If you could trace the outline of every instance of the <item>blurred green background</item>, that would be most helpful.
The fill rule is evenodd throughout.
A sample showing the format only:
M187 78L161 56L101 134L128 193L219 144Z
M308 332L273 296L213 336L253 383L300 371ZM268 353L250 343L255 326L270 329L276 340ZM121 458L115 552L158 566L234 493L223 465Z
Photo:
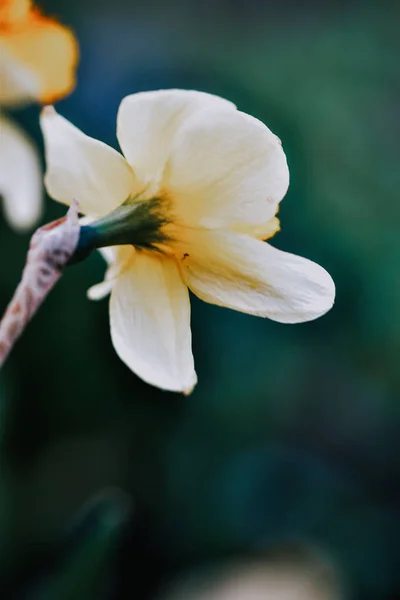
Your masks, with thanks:
M144 384L119 361L110 342L107 301L92 303L86 299L86 288L102 279L104 264L99 254L68 270L16 347L0 377L0 578L2 598L101 600L105 598L149 600L173 577L189 569L231 557L254 557L284 544L307 543L330 556L344 582L349 599L390 600L400 597L399 520L400 257L399 148L400 124L400 3L395 1L197 0L48 0L40 3L44 10L74 28L80 42L81 58L76 92L58 104L58 110L87 133L116 147L115 118L121 97L135 91L175 87L199 89L224 96L263 121L282 139L291 172L291 185L280 211L282 229L272 243L323 264L338 285L335 309L315 323L286 326L210 306L193 298L192 327L199 384L190 398L161 392ZM12 231L0 217L0 311L4 310L19 279L29 239ZM13 114L42 148L36 106ZM48 199L43 223L62 215L65 209Z

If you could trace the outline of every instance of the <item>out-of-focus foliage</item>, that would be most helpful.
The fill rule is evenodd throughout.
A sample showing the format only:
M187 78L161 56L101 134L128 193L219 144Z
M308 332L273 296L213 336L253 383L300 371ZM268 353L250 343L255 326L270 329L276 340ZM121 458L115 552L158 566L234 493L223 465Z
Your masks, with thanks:
M189 399L161 392L140 382L115 356L109 338L107 302L89 304L84 291L102 278L104 266L100 255L70 269L27 330L0 376L1 442L0 500L1 580L10 595L37 589L38 580L53 585L67 565L51 552L54 544L62 544L64 528L82 504L105 487L117 486L134 498L134 512L119 547L119 561L113 566L114 598L152 598L168 579L189 568L231 556L248 557L292 541L314 544L333 559L354 599L390 600L399 594L398 457L396 450L399 428L400 275L399 131L400 81L398 66L400 5L395 2L269 2L242 0L150 2L118 0L110 2L43 1L43 7L74 27L80 41L82 59L76 92L57 109L89 134L115 146L115 116L121 97L131 92L164 87L195 88L223 95L268 124L283 140L293 180L279 213L283 229L273 241L278 247L308 257L325 266L337 283L337 303L329 315L313 323L287 327L193 301L193 337L199 384ZM29 238L12 233L0 220L0 310L4 309L18 280ZM31 107L17 117L39 144L38 110ZM46 222L63 213L62 207L47 201Z
M118 537L129 513L126 498L119 492L108 491L92 500L83 515L79 515L78 519L70 530L59 561L53 573L44 580L39 582L33 593L33 597L42 600L97 600L108 597L112 591L113 583L111 575L111 568L115 562L114 554Z

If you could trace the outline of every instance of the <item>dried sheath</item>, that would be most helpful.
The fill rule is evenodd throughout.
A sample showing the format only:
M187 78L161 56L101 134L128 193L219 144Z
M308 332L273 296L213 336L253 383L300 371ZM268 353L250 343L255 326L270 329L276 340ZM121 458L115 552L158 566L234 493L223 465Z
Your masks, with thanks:
M17 288L0 324L0 366L3 364L11 349L42 302L61 276L63 269L73 255L78 243L80 228L78 218L77 202L74 202L65 217L39 228L32 236L26 262L21 281Z

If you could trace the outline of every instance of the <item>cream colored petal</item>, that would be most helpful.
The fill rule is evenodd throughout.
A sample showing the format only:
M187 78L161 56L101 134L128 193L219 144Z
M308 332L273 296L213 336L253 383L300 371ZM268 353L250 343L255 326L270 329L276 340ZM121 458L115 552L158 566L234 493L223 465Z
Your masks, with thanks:
M236 227L241 224L258 226L269 221L275 214L279 203L287 191L289 180L289 173L285 155L279 139L260 121L239 111L226 111L210 108L194 115L186 121L175 137L171 155L165 174L164 187L172 199L177 218L190 225L217 228Z
M134 258L135 254L134 246L128 245L100 248L99 251L101 255L102 255L108 266L105 275L104 281L97 284L88 289L87 295L90 300L100 300L110 294L118 277L130 264Z
M103 299L111 293L113 287L115 282L110 280L105 280L101 282L92 286L88 289L87 294L88 299L94 301L98 301Z
M42 184L42 170L37 150L33 143L23 131L8 119L0 116L0 195L2 196L5 215L11 226L18 230L24 230L33 227L40 217L42 212L43 195Z
M150 185L149 195L156 192L172 147L174 137L179 128L190 116L210 107L231 111L235 111L235 106L228 101L216 96L201 92L182 90L162 90L158 91L138 93L128 96L122 100L118 113L117 124L117 135L123 153L134 170L137 177L145 184Z
M99 251L102 256L108 265L114 265L117 259L119 251L120 246L113 246L109 247L99 248ZM132 249L133 251L133 246Z
M334 305L335 287L331 277L323 268L310 260L281 251L266 243L242 234L224 232L193 230L188 233L184 246L184 252L180 254L183 276L189 288L199 297L207 302L285 323L294 323L312 320L326 313Z
M42 110L41 123L45 144L45 153L47 169L45 183L49 195L54 199L69 205L75 197L78 201L80 210L84 213L94 216L103 216L124 202L134 190L135 180L131 169L122 155L107 145L86 135L67 120L61 116L50 106Z
M146 382L166 390L188 393L192 390L196 382L191 345L190 314L190 305L188 291L182 280L175 262L171 259L138 253L131 266L118 277L111 294L110 309L111 336L116 352L124 363Z
M238 224L231 227L231 230L240 233L244 233L251 236L261 240L266 240L272 238L280 229L280 221L277 217L273 217L267 221L255 225L243 224Z

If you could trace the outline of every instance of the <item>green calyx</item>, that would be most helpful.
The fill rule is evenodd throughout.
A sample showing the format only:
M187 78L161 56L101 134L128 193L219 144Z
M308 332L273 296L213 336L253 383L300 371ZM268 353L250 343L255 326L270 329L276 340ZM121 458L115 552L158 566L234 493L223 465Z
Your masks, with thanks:
M78 244L74 255L70 261L70 264L84 260L94 249L104 247L129 244L141 249L157 249L157 245L166 241L167 237L162 231L162 226L167 223L164 212L161 212L161 201L157 198L140 202L133 202L129 200L105 216L88 225L81 226Z

